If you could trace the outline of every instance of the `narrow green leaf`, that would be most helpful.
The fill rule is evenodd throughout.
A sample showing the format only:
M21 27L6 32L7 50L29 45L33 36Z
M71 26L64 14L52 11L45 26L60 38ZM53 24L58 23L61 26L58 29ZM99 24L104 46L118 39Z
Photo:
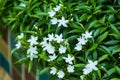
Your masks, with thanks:
M21 63L25 62L28 58L26 57L24 58L22 58L15 63Z
M106 55L101 56L98 60L99 63L104 60L107 59L108 55L109 54L104 54Z
M108 32L103 33L101 36L98 37L97 42L99 43L103 41L105 38L106 40L107 35L108 37Z
M28 67L28 72L30 72L32 68L33 63L34 62L30 61Z
M36 75L42 75L48 72L49 71L49 67L47 67L43 69Z

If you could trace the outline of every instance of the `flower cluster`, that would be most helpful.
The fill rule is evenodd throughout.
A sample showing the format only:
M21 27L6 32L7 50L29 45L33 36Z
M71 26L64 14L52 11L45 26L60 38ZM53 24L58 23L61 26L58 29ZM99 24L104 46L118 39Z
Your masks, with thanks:
M92 38L92 32L90 32L86 31L83 35L82 33L82 36L77 39L78 40L78 44L77 42L75 49L78 51L82 50L82 46L85 45L89 38Z
M64 16L63 18L63 15L61 19L56 19L58 18L54 17L57 11L59 11L61 9L62 5L61 4L59 5L54 8L52 8L54 9L49 12L48 11L49 16L53 19L51 19L51 23L54 25L58 23L58 27L63 26L63 27L67 27L67 22L68 24L69 20L65 20Z

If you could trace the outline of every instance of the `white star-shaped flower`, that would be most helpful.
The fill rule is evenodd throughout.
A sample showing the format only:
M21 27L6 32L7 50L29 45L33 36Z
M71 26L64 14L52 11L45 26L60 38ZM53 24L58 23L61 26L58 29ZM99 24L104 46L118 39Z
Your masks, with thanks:
M48 38L44 37L46 38L43 38L43 41L39 44L43 45L41 46L44 47L48 45L48 41L47 43Z
M56 12L52 10L49 12L48 13L50 17L53 17L56 13Z
M48 34L48 40L50 41L55 40L54 34L52 33L53 34Z
M51 19L52 24L57 24L58 21L57 18L52 18L54 19Z
M69 73L75 72L74 71L74 66L70 65L68 65L67 70Z
M60 72L59 70L57 74L59 78L63 78L65 75L65 74L61 69Z
M63 38L62 40L63 35L61 34L59 35L55 34L55 41L56 39L57 43L59 43L63 42Z
M52 46L53 45L49 42L44 48L43 50L48 50L46 51L50 54L54 54L55 50L55 48L56 47Z
M59 11L61 7L62 6L58 5L54 8L52 8L56 11Z
M52 61L56 59L57 57L55 53L51 56L50 54L49 59L48 61Z
M82 45L80 44L76 44L75 49L75 50L79 51L82 50Z
M65 47L61 45L60 44L59 53L61 53L61 54L66 52L66 47Z
M27 41L31 44L29 45L34 45L38 44L37 39L38 41L38 37L31 36L31 38Z
M21 46L21 42L17 42L17 44L15 45L18 50Z
M94 61L94 62L90 60L88 60L88 65L87 63L86 68L91 68L93 70L97 70L99 69L95 66L99 63L96 61Z
M51 67L50 70L51 68L50 74L51 74L55 75L57 70L55 67Z
M22 39L24 36L24 34L22 32L19 36L18 34L18 39Z
M86 31L85 34L81 35L86 38L84 39L92 38L92 32L90 32Z
M70 20L65 20L64 16L63 18L62 16L61 20L58 20L59 24L58 25L59 28L62 24L63 27L67 27L67 25L66 25L69 21Z
M73 59L74 61L74 57L71 57L69 53L68 56L69 57L63 57L63 59L64 59L66 63L73 64L72 61Z
M38 55L37 47L35 46L36 47L31 46L30 47L27 51L27 54L29 54L28 57L30 57L31 62L33 59L34 58L38 58L37 53Z
M94 61L94 62L90 60L88 60L88 63L83 70L83 74L86 75L93 71L93 70L97 70L99 69L95 66L99 63L96 61Z
M84 37L80 37L79 39L78 37L79 44L84 45L85 45L87 41Z

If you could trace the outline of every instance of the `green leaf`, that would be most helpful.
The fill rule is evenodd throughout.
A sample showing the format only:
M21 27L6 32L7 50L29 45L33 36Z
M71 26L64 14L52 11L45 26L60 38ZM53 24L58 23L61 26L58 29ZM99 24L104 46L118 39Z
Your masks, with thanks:
M115 68L112 68L108 70L107 73L104 74L103 78L104 78L108 77L116 72Z
M81 64L76 64L73 66L78 67L85 67L85 64L79 63Z
M106 45L114 45L119 43L119 41L117 40L110 40L104 43Z
M109 54L104 54L106 55L101 56L98 60L99 63L104 60L107 59L108 55Z
M117 26L115 26L111 24L110 23L111 30L112 28L113 33L119 34L120 33L118 29L115 27Z
M22 58L15 63L23 63L29 58L26 57L24 58Z
M92 47L89 49L87 50L90 51L91 51L97 48L98 47L98 43L94 43Z
M109 79L112 80L120 80L120 78L111 78L113 79Z
M36 75L42 75L48 72L49 71L49 67L47 67L43 69Z
M99 43L103 41L103 40L107 38L108 34L108 32L103 33L101 36L98 37L97 42Z
M28 67L28 72L30 72L32 68L33 63L34 62L30 61Z

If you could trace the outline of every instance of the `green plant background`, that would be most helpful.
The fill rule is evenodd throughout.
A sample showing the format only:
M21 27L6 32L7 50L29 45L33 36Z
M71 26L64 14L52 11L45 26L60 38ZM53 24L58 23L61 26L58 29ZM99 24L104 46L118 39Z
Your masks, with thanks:
M98 71L90 74L91 75L86 76L86 80L90 80L88 79L95 80L119 80L120 78L120 60L119 56L120 50L120 0L26 0L11 0L13 1L7 0L0 0L0 28L1 30L5 27L10 29L12 31L17 35L22 32L29 34L36 34L37 31L37 35L42 37L49 33L54 32L58 34L61 32L61 28L56 29L52 27L54 26L50 23L48 15L48 11L58 4L63 4L63 7L59 14L63 16L64 16L70 20L73 18L73 22L68 23L69 28L64 28L64 34L63 32L64 37L68 39L71 44L75 44L75 38L82 34L83 32L88 31L92 31L93 33L93 37L86 46L86 48L82 51L78 53L81 53L80 55L77 54L77 59L79 63L83 63L82 62L86 63L86 59L98 60L99 66L98 64L99 69ZM79 68L80 69L84 67L84 65L82 64L76 64L76 69L77 67L78 71L74 76L81 75L82 75L82 72L79 72ZM72 77L68 77L70 78L65 80L77 80L80 78L78 77L74 77L71 75ZM26 6L27 7L22 7L18 5L23 2ZM39 30L34 29L34 25L38 26ZM48 70L45 68L43 72ZM82 54L84 51L86 53ZM28 64L31 65L31 62Z

